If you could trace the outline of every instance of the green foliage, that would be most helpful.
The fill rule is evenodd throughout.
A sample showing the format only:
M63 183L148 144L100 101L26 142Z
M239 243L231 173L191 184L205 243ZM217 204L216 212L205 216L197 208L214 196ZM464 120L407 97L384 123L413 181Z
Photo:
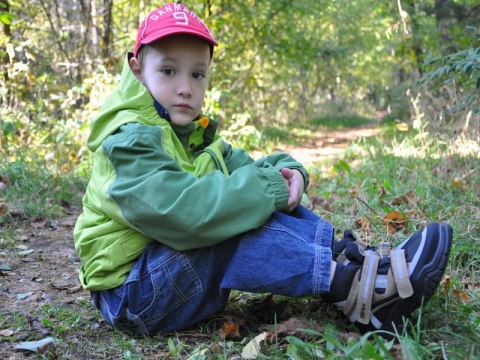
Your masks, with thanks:
M426 73L419 81L420 85L428 81L435 85L443 82L444 85L454 82L463 89L463 93L458 104L451 106L449 110L453 112L464 109L472 110L474 114L480 115L480 98L479 94L480 84L480 47L476 47L462 50L452 54L427 60L424 66L426 68L431 68L436 65L433 69ZM480 41L480 29L470 26L466 29L472 32L477 41ZM440 61L441 65L437 65Z

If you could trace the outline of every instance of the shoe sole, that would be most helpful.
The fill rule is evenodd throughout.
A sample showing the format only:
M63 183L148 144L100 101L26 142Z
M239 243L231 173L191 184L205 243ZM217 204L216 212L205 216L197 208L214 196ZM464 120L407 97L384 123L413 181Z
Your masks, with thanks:
M431 299L439 285L445 272L449 257L452 242L453 232L451 226L447 224L432 223L427 226L427 235L429 231L438 231L437 240L436 244L428 246L435 246L435 252L430 261L421 265L417 264L421 270L414 272L410 277L411 283L415 294L408 298L398 300L389 311L386 316L382 316L383 319L381 329L376 329L370 324L368 325L356 324L362 332L377 330L385 331L393 333L402 334L406 321L415 310ZM382 337L391 338L393 337L381 333Z

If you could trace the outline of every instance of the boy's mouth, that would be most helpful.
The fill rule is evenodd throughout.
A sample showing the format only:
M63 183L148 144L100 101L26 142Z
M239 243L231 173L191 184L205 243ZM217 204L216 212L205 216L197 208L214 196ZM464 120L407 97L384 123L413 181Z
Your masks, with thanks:
M187 103L180 103L182 104L178 104L175 106L181 109L184 110L192 109L191 108Z

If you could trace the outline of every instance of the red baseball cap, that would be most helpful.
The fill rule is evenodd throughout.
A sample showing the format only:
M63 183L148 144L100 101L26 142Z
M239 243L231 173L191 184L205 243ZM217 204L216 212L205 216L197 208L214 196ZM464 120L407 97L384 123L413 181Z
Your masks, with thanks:
M212 54L213 52L213 47L218 45L216 41L208 28L200 18L191 11L187 9L184 4L171 3L151 12L142 22L139 28L134 50L134 55L136 58L142 45L151 43L168 36L176 34L190 34L198 36L208 41L211 47Z

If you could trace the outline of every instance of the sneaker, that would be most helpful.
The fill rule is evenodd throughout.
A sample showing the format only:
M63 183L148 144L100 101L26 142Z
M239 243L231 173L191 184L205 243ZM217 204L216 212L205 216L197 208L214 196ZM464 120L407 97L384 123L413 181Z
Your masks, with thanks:
M334 304L363 332L381 330L393 333L402 333L405 322L415 310L428 301L434 294L444 274L448 260L452 241L452 229L448 224L431 223L424 230L415 232L412 236L396 247L391 249L384 245L374 248L363 249L354 242L349 242L346 246L344 252L346 260L342 263L337 262L337 266L332 282L330 294L322 296L324 301Z

